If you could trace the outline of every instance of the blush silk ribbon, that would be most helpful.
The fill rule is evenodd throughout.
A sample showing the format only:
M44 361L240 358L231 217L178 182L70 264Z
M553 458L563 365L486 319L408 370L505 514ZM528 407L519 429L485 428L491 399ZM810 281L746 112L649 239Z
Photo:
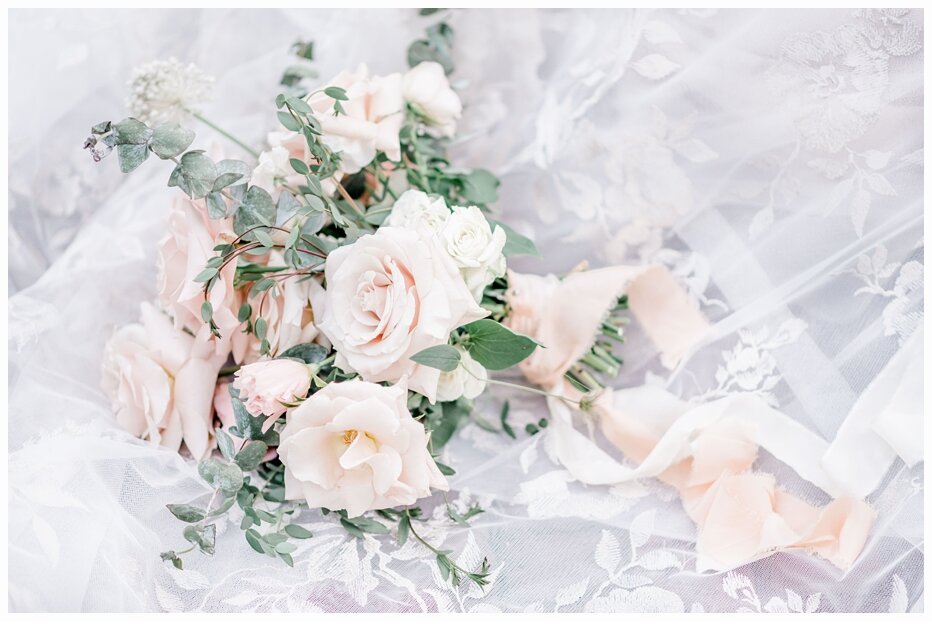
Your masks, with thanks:
M547 435L558 461L580 482L596 485L610 485L648 477L658 478L678 489L686 512L697 526L697 571L729 570L786 549L799 548L814 552L841 569L848 569L862 550L874 519L874 511L861 499L844 495L843 487L821 468L821 461L829 445L821 438L751 394L738 394L701 404L682 401L659 387L645 386L619 390L604 389L588 407L608 441L638 465L625 466L573 426L572 405L556 397L547 397L552 419ZM619 295L627 293L629 308L661 355L664 366L671 368L707 333L709 326L673 276L662 267L618 266L571 273L562 279L509 272L508 303L511 311L506 324L515 331L532 337L544 344L519 366L527 379L556 395L580 402L585 396L563 379L563 374L591 348L602 320ZM759 447L766 449L805 479L836 498L823 507L816 507L778 487L772 476L751 471Z

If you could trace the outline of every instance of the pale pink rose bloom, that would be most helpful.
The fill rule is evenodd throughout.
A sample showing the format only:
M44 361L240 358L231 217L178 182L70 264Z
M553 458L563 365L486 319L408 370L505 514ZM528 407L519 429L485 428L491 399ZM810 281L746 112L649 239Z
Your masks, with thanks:
M407 407L407 388L402 384L387 387L360 381L347 381L328 385L289 412L279 448L279 455L285 466L285 493L287 499L306 501L310 507L321 507L334 510L345 509L351 518L370 510L390 508L411 504L430 494L430 488L448 490L448 483L437 467L427 448L429 437L420 423L413 419Z
M176 328L189 330L197 337L212 344L217 355L225 357L231 350L236 360L242 360L248 338L240 332L243 327L236 317L241 301L234 287L235 263L228 264L221 272L210 293L214 321L219 328L221 339L211 339L209 327L202 319L201 306L204 301L203 284L194 280L206 266L209 259L217 255L213 248L219 244L228 243L235 239L231 219L210 220L202 202L195 202L180 196L175 199L168 219L169 233L158 243L158 281L159 303L173 319Z
M405 101L414 105L422 112L429 123L442 135L452 138L456 129L456 124L462 113L462 104L456 92L452 89L442 66L436 62L425 61L411 69L403 76L403 94Z
M409 388L435 401L440 371L414 362L409 357L429 347L447 343L450 333L458 327L487 316L488 312L477 304L452 260L433 239L424 239L415 230L393 227L382 227L377 232L330 252L325 265L326 291L312 298L318 326L338 352L336 365L359 374L366 380L396 382L406 377Z
M270 345L270 356L275 356L296 345L313 342L318 336L318 330L315 324L311 302L313 294L324 291L317 280L299 276L286 279L267 295L263 301L261 294L250 299L254 318L261 316L267 323L266 337ZM249 363L259 360L260 341L251 336L249 349L243 362ZM274 251L269 254L267 264L271 266L283 266L284 262L280 252Z
M201 459L212 450L213 426L212 402L215 384L223 359L216 356L211 345L175 328L167 316L149 304L142 304L142 323L128 325L118 330L107 344L102 365L102 388L110 398L119 425L130 433L177 451L183 442L194 458Z
M399 135L404 119L404 100L402 94L402 76L396 73L383 77L369 76L367 67L362 63L354 73L344 71L321 87L335 86L346 90L348 100L340 102L346 114L333 115L334 99L321 92L312 93L307 100L317 116L323 129L323 140L333 151L342 153L342 168L348 175L357 172L373 161L378 151L383 151L391 162L401 160Z
M287 410L286 404L293 404L306 396L311 384L312 374L309 366L299 361L288 359L274 359L244 365L236 372L233 387L237 389L247 411L254 416L263 415L277 418Z

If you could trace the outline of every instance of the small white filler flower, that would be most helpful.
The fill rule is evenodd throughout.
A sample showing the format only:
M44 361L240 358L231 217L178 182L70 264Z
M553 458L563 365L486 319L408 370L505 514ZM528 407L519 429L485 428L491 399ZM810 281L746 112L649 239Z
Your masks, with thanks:
M154 61L136 67L133 71L129 85L130 93L126 103L132 116L150 125L165 123L179 123L187 116L198 111L200 104L209 99L215 79L201 71L194 63L185 64L174 58Z

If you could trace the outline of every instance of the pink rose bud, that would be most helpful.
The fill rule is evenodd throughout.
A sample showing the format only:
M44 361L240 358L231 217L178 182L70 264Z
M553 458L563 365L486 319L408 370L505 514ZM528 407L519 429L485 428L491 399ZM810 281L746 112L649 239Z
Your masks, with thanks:
M286 359L275 359L248 364L243 366L236 372L233 387L237 389L247 411L253 415L264 415L276 418L286 411L287 406L299 403L308 392L313 374L309 366L297 361Z

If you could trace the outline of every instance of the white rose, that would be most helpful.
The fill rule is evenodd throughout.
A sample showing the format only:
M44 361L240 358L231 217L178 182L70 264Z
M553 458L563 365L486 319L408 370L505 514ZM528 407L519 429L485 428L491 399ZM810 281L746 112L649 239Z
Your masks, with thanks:
M328 256L325 267L326 291L312 298L318 326L338 352L337 365L358 373L366 380L396 382L406 376L409 388L435 400L440 371L411 361L410 356L431 346L447 343L450 333L458 327L487 316L488 312L477 304L452 261L438 246L434 239L425 239L414 230L394 227L382 227L374 234L363 236L353 243L336 249Z
M442 197L431 198L424 192L412 189L403 193L393 205L391 212L386 219L385 225L413 229L426 236L434 237L440 233L450 217L451 213Z
M404 99L416 107L439 133L452 138L456 129L456 123L462 112L462 104L456 92L452 90L442 66L435 62L422 62L407 72L403 79L403 89Z
M413 419L407 407L407 389L403 384L387 387L360 381L345 381L328 385L288 412L278 452L285 467L285 497L290 500L305 500L309 507L321 507L333 510L345 509L349 517L358 516L369 510L392 508L410 504L429 495L431 487L447 491L448 485L427 449L428 436L420 423Z
M441 235L445 248L461 270L465 282L476 299L480 301L484 288L493 280L506 272L506 261L502 253L506 240L506 234L499 225L493 230L480 209L476 206L462 207L454 206L452 214L443 229Z
M472 358L467 351L460 349L461 359L460 363L454 371L441 373L437 390L437 401L453 401L461 398L474 399L480 395L485 389L487 374L486 368Z
M370 77L366 66L362 63L355 73L343 72L323 86L344 88L348 98L340 103L345 112L334 116L334 100L322 91L311 94L307 100L322 126L323 140L333 151L342 153L341 168L348 174L356 173L373 161L378 151L383 151L390 161L399 161L401 157L399 135L404 116L404 100L402 94L402 76L396 73L383 77Z
M212 449L214 391L219 369L225 357L217 359L212 345L174 327L169 317L149 304L142 304L142 323L128 325L118 330L106 345L102 365L102 388L111 400L118 424L133 435L176 450L184 443L194 458L203 459Z

